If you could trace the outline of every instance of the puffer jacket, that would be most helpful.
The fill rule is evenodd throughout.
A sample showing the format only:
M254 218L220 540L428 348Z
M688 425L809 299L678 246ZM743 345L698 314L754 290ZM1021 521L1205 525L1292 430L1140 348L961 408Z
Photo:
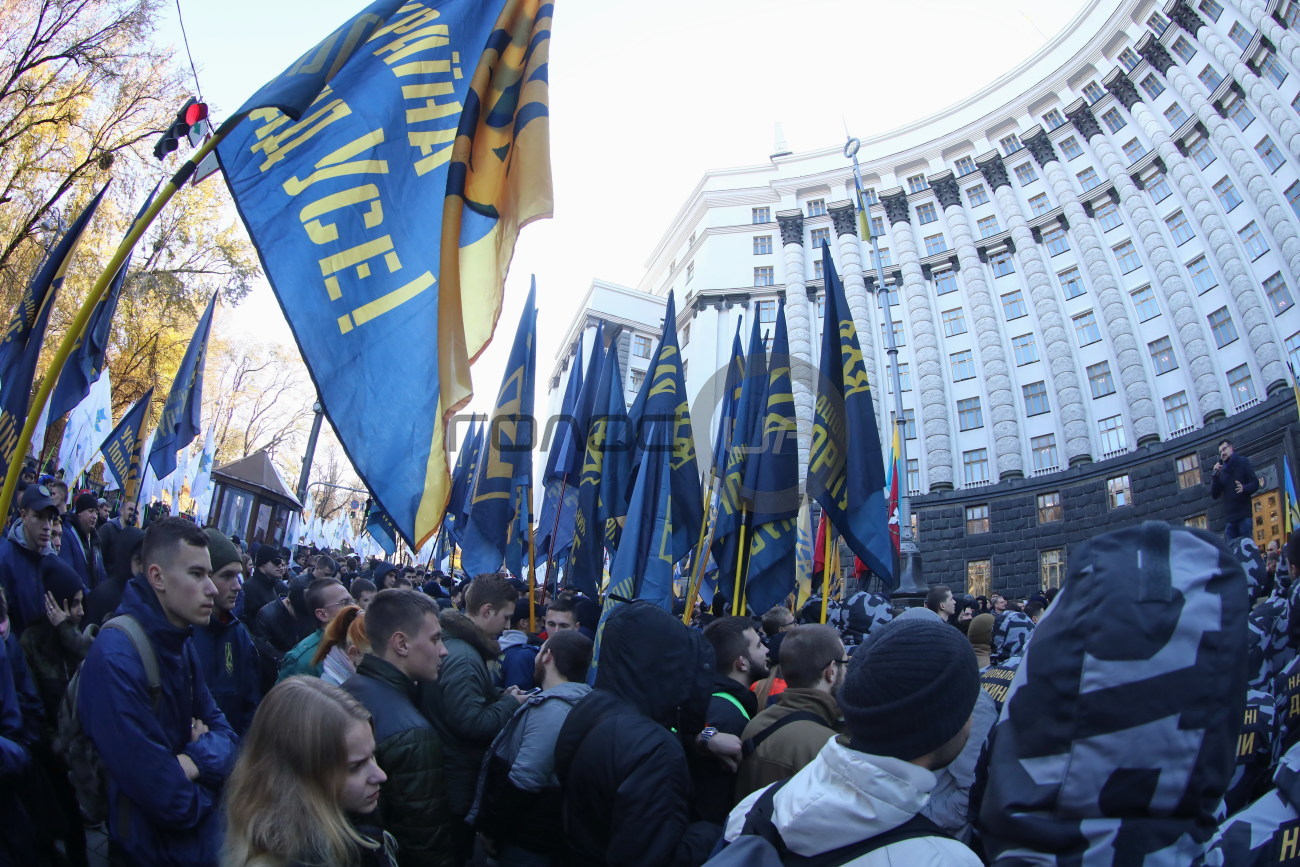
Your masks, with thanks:
M41 556L55 555L51 546L38 551L28 540L21 520L14 522L5 538L0 541L0 583L3 587L8 604L11 630L19 634L30 624L44 620L44 587L40 574Z
M925 768L894 758L871 755L848 748L839 738L827 742L818 755L775 794L772 820L784 843L794 854L809 857L879 836L903 824L923 809L936 782L934 774ZM926 836L895 842L847 862L850 867L885 867L892 864L913 867L980 867L982 862L968 847L948 837ZM762 789L741 801L729 815L725 836L730 843L740 836L747 814L762 793Z
M393 665L368 653L343 687L371 712L374 723L377 761L389 778L381 787L380 808L386 828L397 839L403 867L430 865L437 867L453 867L450 847L451 821L446 796L443 747L437 731L416 707L417 685Z
M441 735L446 754L447 793L452 815L465 817L471 808L480 768L488 747L518 708L519 701L495 685L495 671L500 650L497 641L488 637L465 615L453 609L441 612L440 620L447 653L441 665L437 682L423 685L421 707Z

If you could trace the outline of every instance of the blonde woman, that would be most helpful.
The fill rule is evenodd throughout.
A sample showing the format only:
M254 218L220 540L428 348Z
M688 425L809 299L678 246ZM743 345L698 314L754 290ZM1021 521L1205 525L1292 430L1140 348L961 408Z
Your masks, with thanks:
M380 786L387 778L376 762L370 713L343 690L313 677L293 676L277 684L262 701L247 735L234 770L225 787L226 838L222 854L223 867L396 867L393 838L365 824L378 805Z

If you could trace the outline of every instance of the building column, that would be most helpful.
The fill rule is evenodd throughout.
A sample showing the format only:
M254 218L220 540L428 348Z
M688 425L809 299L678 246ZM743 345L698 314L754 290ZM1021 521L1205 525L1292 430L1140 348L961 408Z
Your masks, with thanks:
M918 250L911 226L906 194L900 191L880 197L893 228L893 241L902 275L900 305L905 292L907 319L911 326L913 346L911 354L915 377L914 386L919 397L915 403L919 437L923 440L930 490L953 483L953 457L949 398L944 379L931 292L922 272Z
M880 397L883 381L880 366L880 358L876 350L876 322L873 294L867 289L864 278L863 258L858 242L855 206L850 202L839 202L830 206L828 210L832 218L839 254L839 274L856 328L873 397L874 410L879 424L884 429L887 416L883 414Z
M802 211L796 209L776 213L783 244L786 317L791 357L791 375L796 417L800 467L805 469L801 475L800 486L804 490L809 457L816 390L815 365L813 361L811 321L804 278L805 269L803 219Z
M1044 342L1044 350L1061 428L1064 434L1064 453L1069 464L1092 460L1088 421L1077 360L1043 252L1030 228L1010 183L1001 157L995 154L988 162L990 171L984 173L987 180L992 175L998 179L997 183L990 182L1012 238ZM1064 228L1069 229L1069 220L1063 220Z
M1277 17L1278 13L1269 13L1265 4L1259 0L1238 0L1237 6L1250 23L1263 34L1276 49L1279 56L1288 61L1293 75L1300 70L1300 39Z

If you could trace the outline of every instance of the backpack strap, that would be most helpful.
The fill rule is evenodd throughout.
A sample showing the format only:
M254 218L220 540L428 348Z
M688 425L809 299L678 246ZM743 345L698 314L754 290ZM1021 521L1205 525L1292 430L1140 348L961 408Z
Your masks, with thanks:
M807 721L825 725L825 720L817 714L810 711L795 711L784 716L746 741L746 756L757 749L760 744L785 726L796 722Z
M140 658L143 666L148 685L152 712L157 713L161 696L161 681L159 665L151 642L140 623L133 616L123 614L112 618L103 625L102 629L112 628L124 632L128 637Z
M750 715L739 700L732 695L723 691L712 693L712 697L724 699L734 705L740 712L747 722L751 719Z

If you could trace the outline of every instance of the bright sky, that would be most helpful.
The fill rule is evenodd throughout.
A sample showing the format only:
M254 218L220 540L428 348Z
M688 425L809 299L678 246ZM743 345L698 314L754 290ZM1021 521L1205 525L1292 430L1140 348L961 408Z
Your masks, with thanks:
M539 282L538 407L544 406L546 384L559 344L594 277L635 286L656 243L706 170L763 162L772 151L774 123L781 121L791 150L808 150L843 143L846 123L852 134L864 139L928 115L968 96L1028 58L1084 8L1086 0L915 0L901 3L855 0L669 0L640 5L614 0L556 0L550 69L552 150L556 217L524 228L514 259L497 338L474 368L475 410L490 411L532 272ZM179 0L203 92L219 120L365 4L362 0ZM269 286L263 285L218 327L292 345L292 339ZM174 4L159 36L184 58Z

